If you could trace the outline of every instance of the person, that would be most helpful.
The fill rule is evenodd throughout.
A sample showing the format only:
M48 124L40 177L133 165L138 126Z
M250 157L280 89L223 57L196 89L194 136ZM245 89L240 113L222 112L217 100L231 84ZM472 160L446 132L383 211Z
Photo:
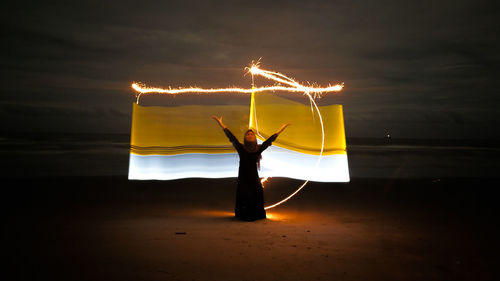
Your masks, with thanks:
M239 163L237 187L236 194L235 213L235 217L247 221L252 221L266 218L266 213L264 206L263 188L258 173L258 167L260 170L260 165L261 153L272 144L278 136L289 124L285 124L274 134L267 139L260 145L257 144L257 140L254 131L250 129L245 132L243 144L241 144L223 122L222 117L212 116L213 119L217 121L220 126L237 151L240 159Z

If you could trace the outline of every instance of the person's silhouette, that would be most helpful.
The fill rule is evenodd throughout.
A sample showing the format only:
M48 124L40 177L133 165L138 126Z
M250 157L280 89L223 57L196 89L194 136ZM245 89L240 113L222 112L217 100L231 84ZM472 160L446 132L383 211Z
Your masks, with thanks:
M258 169L260 169L260 165L261 153L275 141L277 137L289 124L284 124L276 133L271 136L260 145L257 144L257 140L254 132L250 129L246 131L242 145L226 126L222 123L222 117L212 116L212 118L218 122L237 151L239 156L238 184L236 192L235 215L238 218L247 221L253 221L257 219L262 219L266 218L266 212L264 208L263 188L258 173Z

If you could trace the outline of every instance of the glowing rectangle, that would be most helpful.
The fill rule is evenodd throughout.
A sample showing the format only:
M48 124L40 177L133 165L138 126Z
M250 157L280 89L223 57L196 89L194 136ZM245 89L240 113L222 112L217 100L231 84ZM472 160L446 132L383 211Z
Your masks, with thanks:
M193 105L171 106L147 106L133 105L129 179L148 179L167 180L185 178L214 178L237 177L238 169L238 155L224 133L210 117L214 115L223 116L224 122L239 139L249 127L258 132L258 141L262 142L264 138L270 136L284 123L292 123L262 155L260 177L281 177L326 182L349 182L349 176L342 109L341 105L320 106L324 125L324 146L322 155L319 161L322 141L322 132L318 116L313 117L310 106L269 93L252 94L250 110L248 106L238 105Z

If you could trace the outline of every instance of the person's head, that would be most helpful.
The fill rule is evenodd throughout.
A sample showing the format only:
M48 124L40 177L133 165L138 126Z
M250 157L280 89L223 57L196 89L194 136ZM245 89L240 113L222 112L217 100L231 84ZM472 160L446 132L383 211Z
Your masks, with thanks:
M244 145L248 151L254 151L257 147L257 142L255 134L253 130L250 129L246 131L244 137Z
M255 142L256 144L256 138L255 134L253 130L249 129L250 130L247 130L244 136L244 141L246 142L253 143Z
M254 131L250 129L246 131L244 137L244 147L245 147L247 151L256 151L258 148L256 136ZM257 160L257 166L260 171L260 161L262 157L261 158L260 154Z

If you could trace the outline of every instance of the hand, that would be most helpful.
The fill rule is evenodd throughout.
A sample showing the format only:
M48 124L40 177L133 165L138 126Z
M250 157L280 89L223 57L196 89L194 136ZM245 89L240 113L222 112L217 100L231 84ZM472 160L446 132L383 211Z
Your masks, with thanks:
M224 126L222 119L222 115L221 117L213 116L212 115L212 119L216 120L218 123L222 128L226 128L225 124Z
M222 122L222 116L220 117L218 117L214 115L213 117L212 115L212 119L216 120L220 125Z
M280 134L284 129L290 125L292 124L288 123L287 124L283 124L281 128L277 131L277 134Z

